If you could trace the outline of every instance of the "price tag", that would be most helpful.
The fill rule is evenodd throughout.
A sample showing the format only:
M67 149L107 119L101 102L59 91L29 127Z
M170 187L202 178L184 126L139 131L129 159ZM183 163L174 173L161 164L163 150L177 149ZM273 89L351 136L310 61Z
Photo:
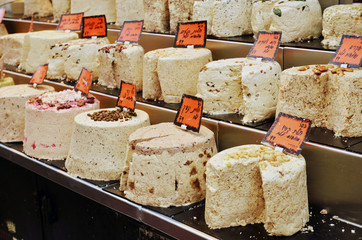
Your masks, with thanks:
M140 39L143 27L144 20L141 21L124 21L122 28L117 38L116 42L119 43L138 43Z
M77 82L74 88L76 91L80 91L81 92L85 95L87 96L89 92L90 87L92 83L92 76L93 72L88 70L87 69L83 67Z
M57 28L57 30L61 30L66 31L66 30L75 31L80 31L82 26L82 21L84 13L74 13L72 14L62 14L58 25Z
M30 81L29 80L29 84L33 85L36 84L35 86L37 85L41 85L43 82L46 76L48 68L48 64L44 64L46 65L41 65L37 67L37 69L33 75Z
M174 47L182 47L186 48L188 46L200 47L204 47L206 46L207 28L207 22L205 21L198 21L196 22L178 23L177 27L175 40L174 43Z
M254 58L262 58L263 60L270 61L274 61L280 45L280 42L282 33L280 32L273 32L259 31L256 39L253 46L252 47L247 56L247 57Z
M5 9L4 8L0 8L0 24L1 24L3 19L5 15Z
M195 132L199 132L203 110L203 99L188 95L184 94L183 95L180 108L177 113L175 120L174 119L174 124L183 128L194 131Z
M299 155L310 132L312 122L310 120L297 117L293 116L283 113L279 113L276 119L266 135L262 141L262 143L268 145L276 147L281 147L287 152L295 155Z
M125 81L121 81L120 93L117 102L117 107L129 109L132 111L136 110L135 109L136 101L136 85L124 82Z
M357 36L343 35L339 46L335 54L332 58L330 62L331 63L339 66L343 64L348 64L348 67L357 68L361 67L362 61L362 36Z
M107 37L107 31L106 16L104 15L98 15L100 16L95 16L83 17L82 20L83 30L82 28L81 37L84 38L91 38L92 36L99 37Z

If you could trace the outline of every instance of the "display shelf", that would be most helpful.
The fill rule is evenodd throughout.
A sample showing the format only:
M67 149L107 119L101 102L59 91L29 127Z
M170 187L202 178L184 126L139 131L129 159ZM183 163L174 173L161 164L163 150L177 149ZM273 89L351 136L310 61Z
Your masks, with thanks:
M22 143L14 143L6 144L0 143L0 155L4 158L23 167L76 192L103 205L137 220L145 224L155 228L173 237L180 239L274 239L274 237L268 235L261 224L257 224L214 230L208 228L204 219L204 210L205 206L204 201L187 206L164 208L144 206L125 199L123 193L118 190L119 184L111 181L100 184L96 182L73 177L67 174L64 169L55 167L50 161L46 162L29 157L22 153ZM321 239L344 239L348 240L359 239L362 235L362 226L356 223L350 222L330 214L323 215L320 212L322 208L312 205L310 207L310 220L303 230L288 238L294 240Z
M310 223L314 228L314 233L299 233L290 239L317 239L324 238L357 239L356 236L361 236L362 212L362 190L360 186L362 179L360 168L362 161L362 138L336 138L331 131L319 128L313 128L309 139L302 152L307 162L308 190L312 214ZM107 182L89 181L71 177L65 172L64 161L38 161L23 154L21 144L0 144L0 156L108 207L133 218L179 239L210 239L217 238L226 239L239 237L262 239L269 239L261 225L254 225L246 227L229 228L222 230L211 230L207 228L203 219L203 213L204 203L198 203L190 207L161 209L138 205L124 198L117 188L117 182ZM219 151L238 145L259 143L272 123L272 119L259 123L245 125L241 124L241 116L234 114L219 116L204 115L203 124L211 129L215 134ZM299 65L318 63L327 63L335 52L297 43L297 46L289 45L284 45L280 48L276 59L283 68ZM208 39L207 47L213 52L213 59L246 56L251 46L251 39L238 38L226 39ZM168 104L161 102L143 100L139 94L137 100L137 108L148 112L152 124L173 120L179 104ZM172 46L174 37L166 34L143 33L140 44L144 47L145 51ZM101 108L115 106L119 89L108 89L98 85L93 85L91 91L101 102ZM31 21L9 18L3 19L10 32L26 32ZM31 76L12 71L6 71L7 75L14 77L17 83L27 83ZM56 23L34 21L34 30L55 29ZM67 82L63 83L46 80L46 84L53 85L56 90L60 90L73 87L74 83ZM111 26L108 32L108 37L111 42L115 40L119 30L119 26ZM340 222L330 217L337 215L348 221L352 221L352 225ZM322 208L328 208L332 215L320 216L318 210ZM330 224L341 226L341 228L333 228ZM329 218L332 222L325 224ZM355 235L350 230L355 230Z

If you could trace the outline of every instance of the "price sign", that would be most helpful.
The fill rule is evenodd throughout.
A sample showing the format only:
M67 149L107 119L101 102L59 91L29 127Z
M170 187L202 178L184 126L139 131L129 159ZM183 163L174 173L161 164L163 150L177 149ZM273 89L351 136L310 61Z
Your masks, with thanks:
M94 36L97 37L107 37L107 28L106 19L105 15L98 15L100 16L95 16L83 17L82 20L83 30L82 28L81 37L84 38L90 38Z
M135 110L136 100L136 85L128 83L121 81L120 93L117 102L117 107L131 109L129 110L133 111Z
M195 132L199 132L201 121L203 109L203 99L188 95L184 94L182 98L180 109L178 111L176 117L174 121L174 124L183 128L194 131Z
M124 21L122 28L117 38L116 42L119 43L123 43L127 42L132 43L138 43L140 39L143 27L144 20L140 21Z
M299 155L310 132L311 124L310 120L288 115L284 113L280 113L277 117L272 126L262 141L262 143L272 146L277 146L283 148L287 152L295 155Z
M206 46L207 26L207 22L205 21L198 21L196 22L178 23L177 27L175 40L174 43L174 47L182 47L186 48L188 46L200 47L204 47Z
M82 21L84 13L74 13L72 14L62 14L58 25L57 28L57 30L61 30L66 31L66 30L73 31L80 31L82 26Z
M335 54L331 60L330 63L337 65L347 64L349 66L347 67L358 68L361 66L362 62L362 36L355 36L343 35L339 46Z
M80 91L81 92L85 95L87 96L89 92L90 87L92 82L92 76L93 72L88 70L87 69L83 67L77 82L74 88L76 91Z
M46 76L46 75L48 68L48 64L44 64L46 65L42 65L38 66L37 70L36 71L33 75L30 81L29 80L29 84L34 85L32 84L40 85L42 84Z
M1 24L3 19L5 15L5 9L4 8L0 8L0 24Z
M247 56L247 57L254 58L261 58L264 60L270 61L274 61L275 58L280 45L280 42L282 33L280 32L273 32L259 31L256 39L253 46L252 47Z

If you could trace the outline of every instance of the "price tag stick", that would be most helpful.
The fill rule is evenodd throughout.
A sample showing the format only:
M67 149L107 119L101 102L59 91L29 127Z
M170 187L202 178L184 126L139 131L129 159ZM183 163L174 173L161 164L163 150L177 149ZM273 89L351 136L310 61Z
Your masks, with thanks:
M207 33L207 22L205 21L198 21L194 22L178 23L176 31L176 34L174 43L174 47L187 48L205 47L206 45Z
M31 22L29 27L29 31L27 32L32 32L33 30L34 14L35 13L32 13Z
M0 8L0 24L1 24L5 15L5 9L4 8Z
M133 112L135 110L136 100L136 85L122 81L121 80L120 93L117 102L117 107L121 108L125 111L131 110L129 111Z
M181 105L176 115L174 122L174 124L184 129L186 129L191 130L195 132L199 132L200 129L203 110L203 99L194 96L183 94Z
M262 141L263 144L275 147L282 148L287 152L295 155L299 155L310 132L312 122L310 120L288 115L284 113L279 113L276 119L266 135Z
M359 68L362 64L362 36L357 36L343 35L339 46L335 54L332 58L330 62L330 63L341 66L342 67L346 67Z
M0 77L0 81L3 81L4 77L5 74L3 73L4 69L4 56L6 55L4 55L0 58L1 64L1 70Z
M247 56L248 57L257 59L258 61L263 60L270 61L274 61L280 45L280 42L282 33L280 32L273 32L259 31L256 39L253 46L252 47Z
M44 64L46 65L41 65L37 67L37 69L33 75L30 81L29 80L29 84L32 84L35 89L37 85L41 85L45 79L48 68L48 64Z
M78 91L82 92L83 95L87 96L92 83L92 76L93 72L88 70L87 69L83 67L77 82L74 88L77 92Z
M138 43L140 39L143 27L144 21L142 20L140 21L124 21L124 22L117 38L116 43L121 43L128 44L133 43L138 44Z
M84 15L83 11L82 13L63 14L62 14L59 22L56 30L69 32L72 31L80 31L82 28L82 20Z

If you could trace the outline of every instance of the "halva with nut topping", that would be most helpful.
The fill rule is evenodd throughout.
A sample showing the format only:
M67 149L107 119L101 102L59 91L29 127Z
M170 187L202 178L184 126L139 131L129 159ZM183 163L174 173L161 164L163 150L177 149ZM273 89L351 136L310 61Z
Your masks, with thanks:
M94 180L119 180L123 168L130 134L139 128L150 125L149 115L145 112L140 110L135 110L135 112L126 112L119 108L110 108L106 109L96 110L79 114L74 118L74 126L68 156L65 163L68 173L74 176Z
M339 67L331 64L326 65L312 65L290 68L283 71L281 75L277 107L277 114L281 112L300 117L310 119L315 127L324 127L334 131L336 136L353 137L357 137L362 136L362 68L355 69Z
M207 179L206 184L206 192L205 219L208 226L212 229L216 229L258 223L264 223L265 228L269 234L280 236L289 236L300 230L309 221L307 185L306 182L306 165L305 160L301 155L297 156L291 155L276 151L273 148L261 145L244 145L224 150L211 158L207 164L206 175Z

